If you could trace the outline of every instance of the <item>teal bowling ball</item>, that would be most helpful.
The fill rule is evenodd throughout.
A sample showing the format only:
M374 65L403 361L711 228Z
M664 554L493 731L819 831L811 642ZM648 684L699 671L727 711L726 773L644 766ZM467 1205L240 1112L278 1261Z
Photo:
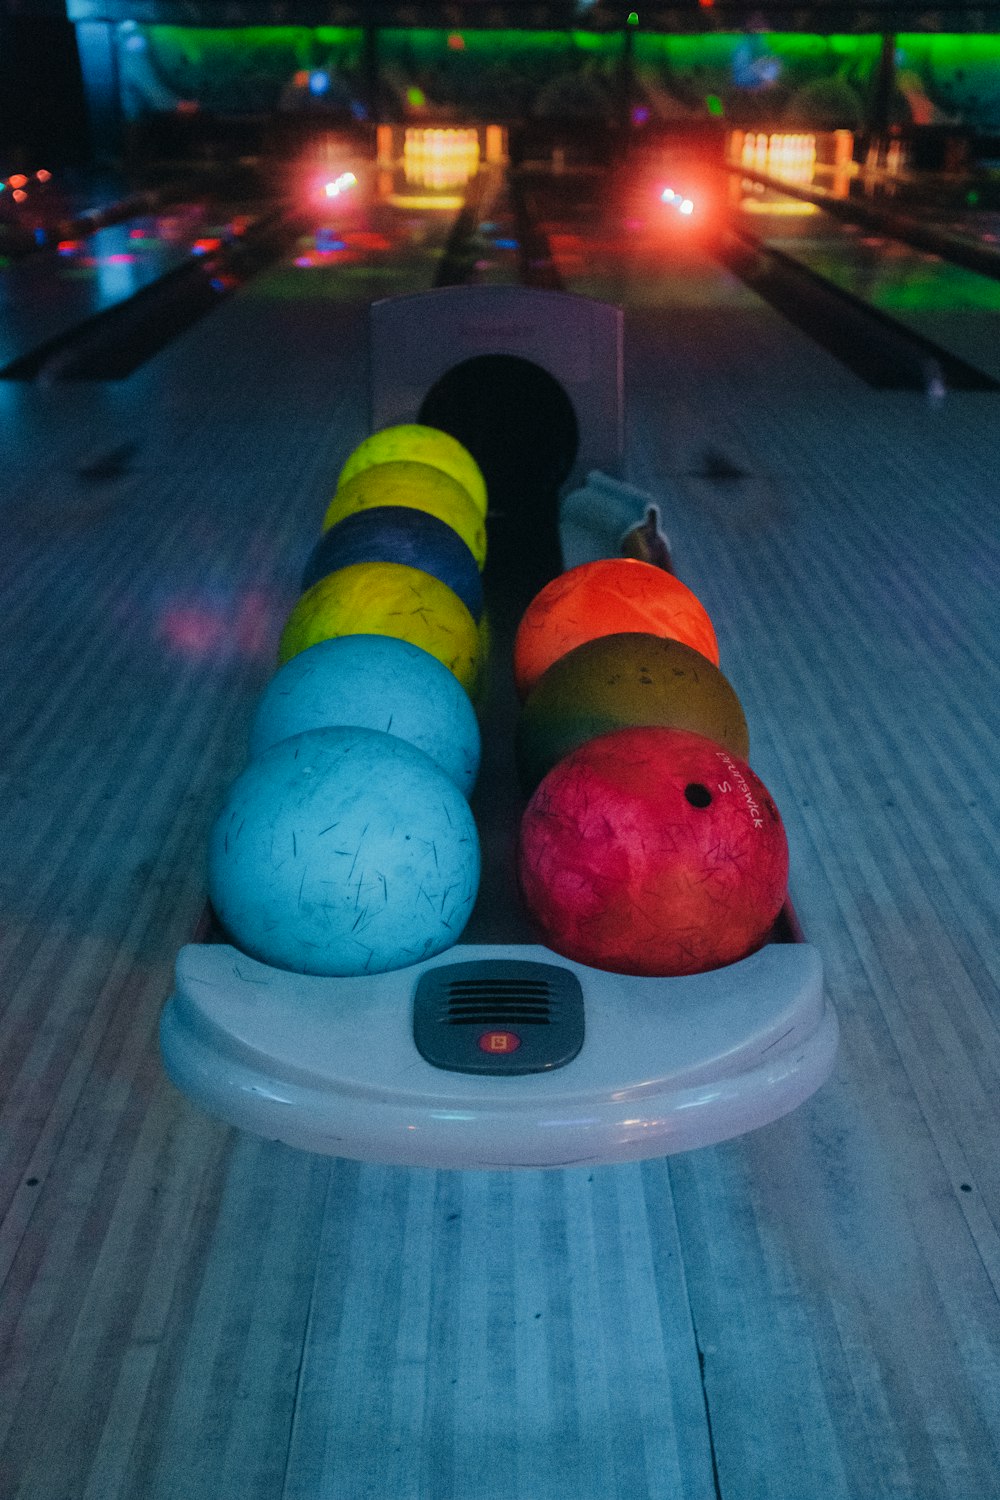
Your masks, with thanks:
M478 622L484 605L480 571L473 553L456 531L439 518L424 511L402 506L377 506L370 509L353 512L324 533L308 559L301 583L303 592L328 574L353 564L367 562L393 562L416 568L437 578L455 592Z
M252 761L231 787L209 837L208 886L212 905L228 937L238 948L267 965L304 974L345 977L377 974L409 966L442 952L458 940L476 901L480 870L479 836L468 804L452 780L421 750L392 735L365 728L315 728L274 745ZM335 1003L334 999L317 996L317 1003Z
M480 734L477 716L466 691L448 668L422 648L394 637L362 634L325 639L292 657L274 676L262 696L251 727L250 754L254 759L274 744L313 728L354 726L387 732L416 746L437 763L467 797L473 789L480 760Z

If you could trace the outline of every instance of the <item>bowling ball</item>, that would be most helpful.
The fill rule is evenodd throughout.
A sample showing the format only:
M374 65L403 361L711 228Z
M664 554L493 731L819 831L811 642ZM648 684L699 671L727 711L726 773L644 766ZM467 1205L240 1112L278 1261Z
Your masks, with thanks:
M641 632L681 640L718 665L719 655L715 633L708 615L698 598L676 577L651 564L633 559L611 558L582 564L556 577L535 596L521 619L514 642L514 671L519 695L524 699L544 671L568 651L596 637L619 633Z
M480 573L470 549L451 526L427 512L401 506L392 506L360 511L346 517L323 535L310 556L302 580L303 591L329 573L356 563L377 561L394 562L417 568L436 577L453 589L477 620L481 614L483 595Z
M363 634L391 636L422 648L443 663L468 691L475 687L479 668L479 637L474 619L457 595L439 580L420 570L393 563L358 563L325 576L302 595L286 623L279 646L279 662L283 664L320 640Z
M788 851L783 825L770 794L748 765L716 742L686 730L642 726L594 738L559 762L541 781L525 810L519 834L518 877L525 904L550 947L573 960L613 972L651 976L689 975L737 961L763 945L786 898Z
M394 637L358 634L323 640L294 656L273 676L258 705L250 733L250 756L255 757L274 744L312 728L355 725L394 734L425 752L468 797L474 785L480 758L480 730L469 696L451 672L426 650Z
M365 468L393 461L416 461L439 469L458 481L468 492L484 517L487 510L487 491L483 474L471 453L453 436L432 426L416 423L406 423L382 429L366 438L348 457L338 478L338 490Z
M481 571L486 557L486 538L484 518L464 487L442 471L423 463L400 461L385 463L362 470L338 489L326 512L322 529L326 531L356 512L385 507L406 507L426 512L451 526L471 550Z
M311 730L278 743L254 760L232 785L210 835L208 887L215 912L236 946L263 962L302 973L341 976L379 973L413 964L447 948L461 935L477 894L480 865L477 831L468 803L450 778L422 751L395 736L366 728L335 727Z
M744 760L750 747L747 726L738 697L724 675L703 654L676 640L643 633L623 633L598 637L571 650L554 662L536 682L522 708L516 731L516 757L522 785L529 794L553 765L585 741L619 729L647 725L691 730L715 740Z

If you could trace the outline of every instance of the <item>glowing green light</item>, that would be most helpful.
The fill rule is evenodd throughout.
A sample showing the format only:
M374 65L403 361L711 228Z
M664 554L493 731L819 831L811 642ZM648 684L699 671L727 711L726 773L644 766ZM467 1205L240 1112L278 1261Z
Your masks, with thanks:
M627 18L627 23L631 26L635 26L639 24L639 18L637 12L631 11Z
M407 101L410 106L416 108L421 108L425 106L426 102L426 97L423 91L417 86L414 85L407 88L406 95Z
M726 107L739 84L736 73L749 44L746 32L715 30L671 35L650 29L633 9L606 31L590 29L526 32L509 29L379 28L379 54L384 64L409 80L433 74L435 102L485 118L505 99L503 73L514 73L531 94L556 74L578 72L582 63L598 65L606 77L619 63L624 34L617 27L627 24L627 47L637 66L662 73L667 89L698 90L708 115L718 118L714 100ZM122 56L132 98L144 99L149 68L177 98L195 100L226 115L283 107L285 86L318 71L337 76L342 90L362 94L366 66L363 28L295 25L204 28L137 23L133 35L145 45ZM1000 33L898 33L900 70L912 75L943 116L991 132L1000 98ZM759 102L781 102L766 92L775 75L789 95L823 80L836 79L856 94L861 111L878 75L882 38L875 32L861 34L754 31L750 51L770 69ZM0 195L12 189L9 180L0 180ZM411 92L410 108L427 108L418 103Z
M615 56L619 44L615 36L584 32L547 31L529 32L496 29L464 32L466 57L470 54L493 61L503 61L517 67L522 60L532 57L547 60L551 54L568 53L587 47L593 38L609 57ZM402 56L419 65L439 65L447 55L447 32L423 28L379 29L379 55L394 61Z
M978 191L974 189L968 192L966 198L967 206L974 207L978 204L980 195Z
M722 117L724 114L724 107L722 101L717 94L708 94L705 99L706 108L709 114L715 117Z

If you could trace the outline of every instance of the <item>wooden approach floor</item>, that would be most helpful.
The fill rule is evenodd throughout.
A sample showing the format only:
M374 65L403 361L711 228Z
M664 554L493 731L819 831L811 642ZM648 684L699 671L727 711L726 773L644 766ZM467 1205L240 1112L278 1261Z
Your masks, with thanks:
M544 1500L987 1500L1000 1495L1000 1158L998 1136L998 555L995 396L923 397L872 392L730 279L696 259L676 270L591 253L562 267L573 288L626 304L630 479L660 496L682 575L705 598L752 728L752 760L783 808L793 852L793 894L809 938L821 949L844 1037L835 1079L788 1119L722 1146L639 1166L504 1175L379 1168L317 1158L238 1134L197 1113L163 1079L155 1043L158 1014L203 901L203 846L222 789L243 764L247 723L341 458L365 432L364 311L370 298L430 284L433 246L415 243L367 268L262 275L124 383L2 390L0 824L0 1491L5 1500Z

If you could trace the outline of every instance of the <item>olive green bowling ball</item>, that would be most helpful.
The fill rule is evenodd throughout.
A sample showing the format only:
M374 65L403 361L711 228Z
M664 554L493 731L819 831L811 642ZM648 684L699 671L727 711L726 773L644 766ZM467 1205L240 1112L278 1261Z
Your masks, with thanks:
M573 649L553 663L538 680L522 708L516 732L516 755L519 775L526 794L530 794L550 769L570 752L599 735L634 727L662 727L688 730L711 738L742 759L747 757L750 739L738 696L722 672L700 652L676 640L638 632L599 636Z

